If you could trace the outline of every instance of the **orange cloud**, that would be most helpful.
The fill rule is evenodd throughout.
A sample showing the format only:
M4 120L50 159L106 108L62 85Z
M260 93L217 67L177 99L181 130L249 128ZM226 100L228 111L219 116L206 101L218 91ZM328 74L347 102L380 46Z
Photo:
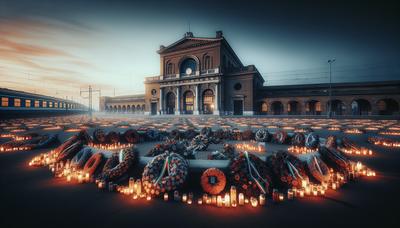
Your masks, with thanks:
M4 50L4 51L8 51L17 53L21 55L43 56L70 56L69 54L63 51L58 50L39 46L35 45L20 43L3 38L0 38L0 48Z

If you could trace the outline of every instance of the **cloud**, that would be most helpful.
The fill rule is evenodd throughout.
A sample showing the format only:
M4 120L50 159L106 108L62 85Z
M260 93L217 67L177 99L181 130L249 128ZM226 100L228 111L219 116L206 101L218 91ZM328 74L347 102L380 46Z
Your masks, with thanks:
M58 56L71 57L71 55L64 51L35 45L12 41L8 39L2 38L0 38L0 49L3 51L16 53L20 55L37 56Z

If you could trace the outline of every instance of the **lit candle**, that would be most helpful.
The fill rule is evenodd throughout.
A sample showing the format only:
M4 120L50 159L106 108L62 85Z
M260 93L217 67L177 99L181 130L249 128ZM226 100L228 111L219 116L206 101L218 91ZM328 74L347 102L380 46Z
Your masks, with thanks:
M202 198L199 198L198 201L198 205L202 205L203 201Z
M190 198L188 198L187 202L190 206L192 203L192 199Z
M140 179L139 178L136 182L136 194L140 196L142 195L142 184Z
M185 192L182 196L182 202L186 203L185 202L187 201L187 195Z
M225 193L224 202L225 207L230 207L230 197L229 193Z
M288 201L289 200L293 200L294 196L294 193L292 189L288 189L287 194Z
M149 201L151 200L151 195L147 195L146 200Z
M68 175L67 177L67 181L70 182L71 180L71 175Z
M239 205L244 205L244 194L243 193L239 193L238 197Z
M265 205L266 201L266 199L265 194L261 193L259 196L259 200L260 206L261 206Z
M293 197L297 197L298 195L298 190L295 188L292 189L293 193Z
M217 205L218 207L222 207L222 198L219 194L217 197Z
M89 173L86 173L85 176L85 181L88 182L89 182L90 178L90 177Z
M302 180L302 187L304 188L308 185L307 180Z
M304 190L302 189L300 190L299 191L299 195L302 199L304 196Z
M231 186L230 191L230 195L231 205L234 207L236 207L237 203L237 191L235 186Z
M81 183L83 182L83 179L82 174L79 174L78 177L78 182Z
M211 203L214 205L218 204L217 203L217 196L213 195L211 198Z
M311 189L308 185L305 189L305 193L306 195L310 195L311 193Z
M257 207L258 203L257 198L253 197L250 198L251 206L253 207Z
M283 193L279 193L279 201L283 201L284 200L284 196Z
M335 182L333 182L332 185L332 189L335 190L336 190L337 186Z
M168 197L168 193L164 193L164 197L163 195L164 201L168 201L169 195Z
M329 189L328 188L328 183L327 182L323 182L322 184L322 188L325 190Z
M135 190L135 181L133 177L130 177L129 179L129 183L128 184L130 190L131 188L132 192Z
M202 201L206 203L207 203L208 196L205 192L202 197Z

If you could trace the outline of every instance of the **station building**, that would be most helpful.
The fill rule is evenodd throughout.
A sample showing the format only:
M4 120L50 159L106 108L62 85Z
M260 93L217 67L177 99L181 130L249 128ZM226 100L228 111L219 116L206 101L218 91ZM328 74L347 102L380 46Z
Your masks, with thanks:
M400 81L390 81L384 82L316 84L281 86L268 86L262 76L254 65L244 65L226 40L221 31L217 31L215 37L194 37L192 32L187 32L183 38L167 46L161 46L157 52L160 56L160 75L145 78L145 95L139 95L116 97L102 97L100 101L100 110L108 112L125 112L149 115L326 115L330 107L332 115L399 115L400 92ZM329 99L328 93L331 85L331 99Z

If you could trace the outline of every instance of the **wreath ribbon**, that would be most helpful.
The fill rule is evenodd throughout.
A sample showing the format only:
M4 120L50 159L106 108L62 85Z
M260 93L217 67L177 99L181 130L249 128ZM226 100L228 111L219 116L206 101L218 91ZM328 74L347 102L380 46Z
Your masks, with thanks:
M158 184L160 180L161 180L164 175L166 170L167 170L168 175L170 174L169 165L169 159L170 155L168 155L165 160L164 162L162 171L161 171L159 176L154 183L157 184Z
M321 169L318 161L316 157L314 156L313 158L316 164L318 171L323 175L324 175Z
M263 186L262 185L257 178L253 176L252 171L253 170L260 179L266 184L267 184L267 181L263 178L261 176L256 168L252 162L250 161L249 156L247 151L244 152L246 159L250 176L255 182L260 190L265 194L267 193Z
M296 168L290 161L286 161L286 163L288 166L289 170L294 178L297 179L297 177L296 177L297 175L300 179L304 179L303 178L300 174L298 170ZM295 172L292 171L294 170Z

